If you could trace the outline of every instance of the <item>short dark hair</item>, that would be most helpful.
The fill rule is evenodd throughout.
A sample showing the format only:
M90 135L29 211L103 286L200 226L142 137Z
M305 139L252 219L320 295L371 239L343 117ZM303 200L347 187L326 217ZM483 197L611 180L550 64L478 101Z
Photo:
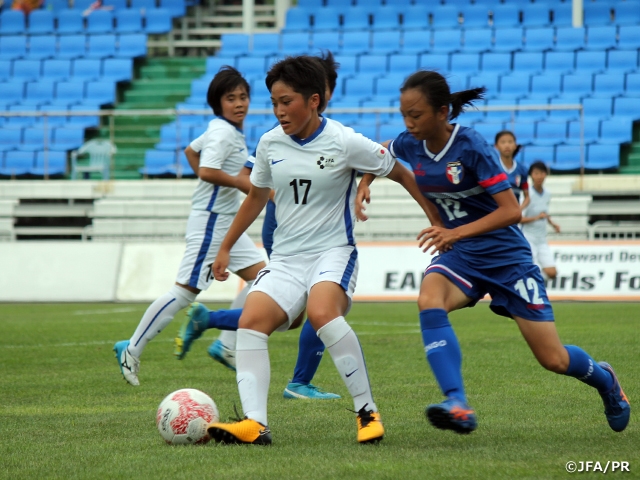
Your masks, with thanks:
M320 56L317 57L319 60L325 71L327 84L332 95L337 83L337 79L338 75L337 71L341 65L336 62L334 57L331 51L327 50L322 52Z
M532 163L529 168L529 176L535 170L539 170L544 172L549 175L549 168L546 163L540 160L537 160Z
M512 131L508 130L500 130L495 136L494 144L497 144L500 138L506 135L508 135L512 136L513 140L517 143L517 141L515 135Z
M306 55L287 57L272 65L267 74L265 81L267 88L271 92L273 84L277 81L281 81L296 92L301 94L306 101L314 94L318 94L320 99L318 107L318 111L322 111L326 105L325 91L327 82L325 70L318 58Z
M464 112L466 106L472 106L475 100L483 99L486 91L485 87L480 87L453 93L451 93L450 88L444 76L437 72L426 70L422 70L414 73L407 78L399 91L404 92L410 89L419 89L423 94L430 105L436 111L443 106L451 107L449 118L451 121Z
M250 87L247 81L238 70L228 65L223 65L219 70L210 83L207 93L207 102L216 116L222 116L222 111L221 100L224 95L234 90L238 87L243 87L250 98Z

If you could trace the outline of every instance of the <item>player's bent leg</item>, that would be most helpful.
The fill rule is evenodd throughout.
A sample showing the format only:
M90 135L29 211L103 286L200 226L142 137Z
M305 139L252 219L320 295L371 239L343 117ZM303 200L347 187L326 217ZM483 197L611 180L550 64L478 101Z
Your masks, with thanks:
M547 268L542 268L543 276L545 277L545 281L547 279L554 280L557 276L557 269L554 267L545 267Z
M184 358L190 349L193 342L201 336L208 327L209 311L205 306L195 301L188 309L185 320L182 325L174 342L174 354L180 361Z
M611 366L605 362L596 362L589 354L579 347L572 345L563 345L558 336L554 322L539 322L527 320L519 317L514 317L522 333L534 354L542 366L557 373L573 377L598 390L605 408L605 415L610 427L617 432L624 430L629 422L630 414L630 405Z
M140 362L139 358L132 355L128 350L130 342L129 340L116 342L112 350L115 352L115 356L118 361L124 379L132 386L139 386L138 371L139 373Z

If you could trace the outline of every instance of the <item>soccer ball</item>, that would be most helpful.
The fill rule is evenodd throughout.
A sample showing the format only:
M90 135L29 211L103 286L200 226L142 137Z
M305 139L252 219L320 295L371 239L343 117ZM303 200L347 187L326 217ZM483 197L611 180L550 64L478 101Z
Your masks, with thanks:
M168 444L186 444L205 443L210 440L207 430L208 423L219 421L219 413L216 404L207 394L195 389L182 389L174 392L165 397L158 407L156 418L156 424L160 434Z

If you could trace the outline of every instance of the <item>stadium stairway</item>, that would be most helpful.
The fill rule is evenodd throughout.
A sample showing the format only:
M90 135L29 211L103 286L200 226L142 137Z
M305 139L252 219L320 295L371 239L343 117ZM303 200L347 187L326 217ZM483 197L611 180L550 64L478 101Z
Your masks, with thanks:
M620 173L625 174L640 174L640 122L635 122L633 129L633 142L628 146L623 146L622 148Z
M118 104L116 110L157 109L175 108L176 103L183 101L190 93L192 80L203 75L205 71L205 58L174 57L172 58L148 58L140 69L139 74L124 93L124 101ZM139 169L144 165L145 151L155 145L159 140L160 126L174 120L174 116L162 115L153 116L116 116L114 120L115 141L118 151L114 159L115 168L114 179L140 179ZM109 127L103 127L100 132L101 138L109 138Z

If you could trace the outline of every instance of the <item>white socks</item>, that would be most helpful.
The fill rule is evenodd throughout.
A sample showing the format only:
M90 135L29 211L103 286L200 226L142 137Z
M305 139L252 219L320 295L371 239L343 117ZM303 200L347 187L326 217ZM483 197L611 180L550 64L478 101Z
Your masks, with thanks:
M140 356L147 343L151 340L165 328L179 311L188 306L194 301L197 295L175 284L169 291L157 299L148 307L131 339L128 349L131 354L136 357Z
M237 382L244 414L248 418L252 419L266 426L267 422L267 399L270 381L270 365L268 351L268 335L250 329L238 329L237 334L236 357Z
M354 408L356 412L366 405L366 409L377 412L377 408L373 400L367 370L359 340L342 315L320 328L317 332L318 337L323 341L331 356L354 401Z
M237 340L236 331L224 330L219 335L218 339L224 346L226 348L230 350L236 350L236 342ZM230 309L234 309L243 308L247 296L250 289L254 282L255 281L249 281L243 289L239 293L230 305Z

